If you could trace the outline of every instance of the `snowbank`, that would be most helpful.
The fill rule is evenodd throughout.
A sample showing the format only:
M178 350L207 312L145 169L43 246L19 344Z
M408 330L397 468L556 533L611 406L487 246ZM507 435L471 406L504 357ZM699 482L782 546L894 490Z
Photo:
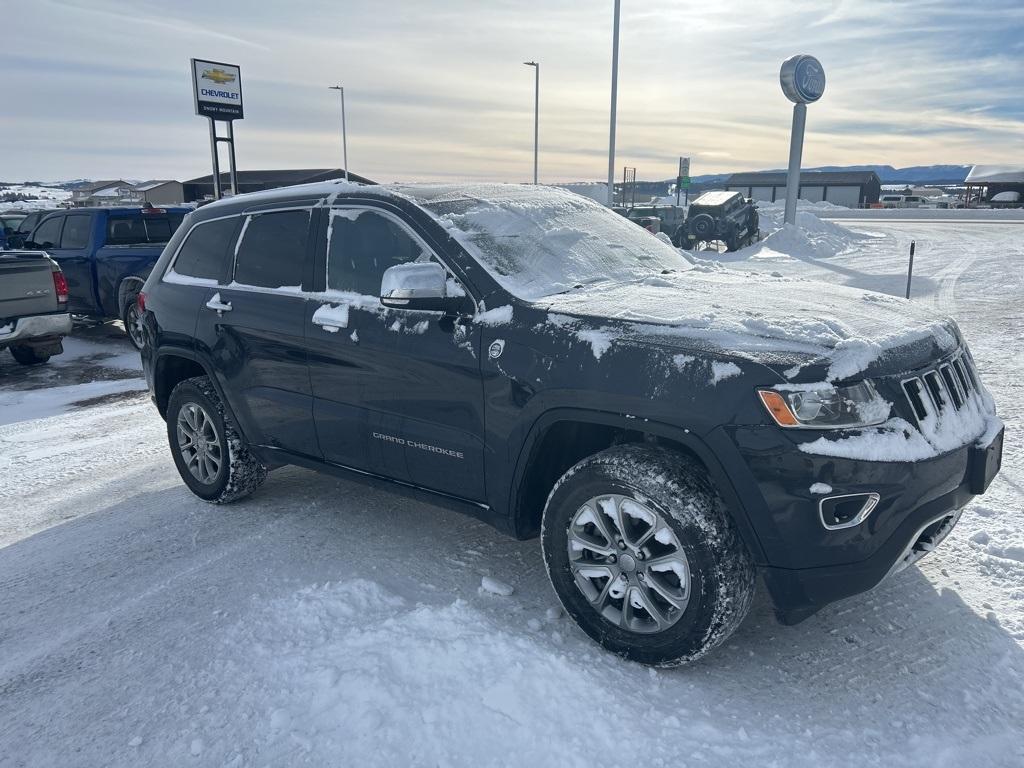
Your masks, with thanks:
M808 208L820 213L829 210L817 206L798 207L795 225L784 224L784 207L776 204L759 204L760 231L767 234L761 241L734 253L724 255L723 261L772 258L781 256L802 259L821 259L834 257L848 251L859 243L871 239L870 235L855 232L834 222L822 219ZM823 203L831 210L837 207Z

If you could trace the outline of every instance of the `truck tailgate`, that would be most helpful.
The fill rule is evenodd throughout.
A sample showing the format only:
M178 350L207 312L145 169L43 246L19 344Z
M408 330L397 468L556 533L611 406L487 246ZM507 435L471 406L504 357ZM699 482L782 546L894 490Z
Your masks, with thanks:
M61 309L57 299L52 273L52 262L46 255L36 252L0 252L0 326L8 319L55 312Z

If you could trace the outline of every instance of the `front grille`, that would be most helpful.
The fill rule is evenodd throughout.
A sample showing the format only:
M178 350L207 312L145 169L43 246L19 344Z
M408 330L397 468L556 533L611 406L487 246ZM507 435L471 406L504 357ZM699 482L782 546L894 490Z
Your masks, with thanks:
M931 416L938 416L950 408L960 410L965 406L972 395L978 392L978 379L969 355L966 351L960 353L952 360L937 366L916 376L903 380L902 386L913 413L919 423Z

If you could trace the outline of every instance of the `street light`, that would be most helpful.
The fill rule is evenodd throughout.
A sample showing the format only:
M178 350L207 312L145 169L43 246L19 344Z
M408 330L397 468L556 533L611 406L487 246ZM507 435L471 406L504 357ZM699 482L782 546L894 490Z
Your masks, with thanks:
M534 132L534 163L533 184L538 185L538 158L539 136L539 70L540 66L538 62L531 61L522 63L527 66L535 67L535 109Z
M347 143L345 113L344 88L339 85L329 86L329 89L338 90L340 95L342 133L344 176L345 180L349 182L349 174L347 158Z
M615 0L614 7L611 93L610 120L609 158L608 169L608 203L609 207L614 205L615 140L616 124L617 88L618 66L619 36L620 0Z

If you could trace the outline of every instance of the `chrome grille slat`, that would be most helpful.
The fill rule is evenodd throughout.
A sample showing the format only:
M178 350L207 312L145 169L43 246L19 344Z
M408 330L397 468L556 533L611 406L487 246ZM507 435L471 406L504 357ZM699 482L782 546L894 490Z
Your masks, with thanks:
M939 367L939 371L946 388L947 393L950 397L955 408L958 410L962 407L965 401L964 394L961 390L949 364L946 364Z
M919 425L925 419L933 415L938 415L950 407L959 410L964 407L972 395L979 390L978 380L968 352L964 350L951 359L919 374L903 379L901 383L904 394Z

